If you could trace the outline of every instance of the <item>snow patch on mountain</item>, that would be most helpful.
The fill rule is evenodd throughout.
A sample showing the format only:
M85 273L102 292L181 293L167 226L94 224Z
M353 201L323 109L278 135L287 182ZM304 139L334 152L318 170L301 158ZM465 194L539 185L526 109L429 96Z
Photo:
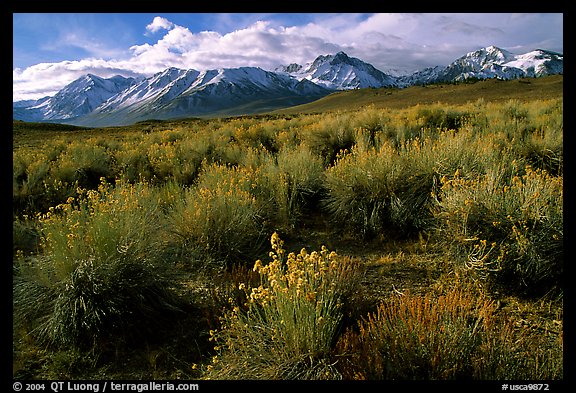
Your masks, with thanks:
M554 74L563 74L563 55L558 53L539 49L527 53L515 56L514 60L510 61L505 64L506 66L521 69L525 73L527 77L537 77Z
M189 85L193 81L197 78L200 72L192 69L186 70L171 67L139 82L131 86L127 89L110 98L95 110L99 113L104 113L111 112L120 108L124 108L144 103L148 103L157 100L161 103L166 103L173 99L183 92Z

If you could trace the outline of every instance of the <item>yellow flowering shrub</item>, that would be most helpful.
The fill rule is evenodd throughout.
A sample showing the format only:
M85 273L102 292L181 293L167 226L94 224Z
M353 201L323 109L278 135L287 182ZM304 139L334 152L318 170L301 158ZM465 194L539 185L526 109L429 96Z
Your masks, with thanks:
M51 176L64 182L71 183L77 181L79 185L85 188L94 188L98 186L99 180L102 176L108 179L114 178L115 173L115 169L111 153L106 147L93 144L89 141L85 143L73 141L69 144L67 148L58 158L54 163L52 170Z
M145 320L148 327L153 325L148 318L158 318L158 312L169 309L176 303L169 289L169 280L159 252L158 240L155 236L158 228L157 201L147 184L130 185L118 183L114 186L102 180L96 191L78 188L75 196L37 216L39 226L41 253L37 258L23 260L14 284L15 319L20 323L24 321L37 325L34 332L40 340L54 345L75 346L91 345L93 341Z
M66 202L49 209L47 213L38 215L43 236L42 245L44 252L52 257L58 266L62 266L65 275L75 268L75 264L84 259L93 258L98 261L104 262L119 254L125 253L129 248L134 250L145 245L144 240L150 235L144 232L154 220L154 211L150 188L143 184L136 185L118 184L114 187L102 178L97 190L88 190L78 187L76 197L69 197Z
M168 217L173 231L177 236L181 246L190 251L198 253L200 258L206 261L214 258L219 262L237 261L245 257L251 257L259 251L263 241L262 236L263 226L260 213L261 207L251 192L255 186L253 170L245 168L239 168L216 164L208 164L204 161L203 170L199 176L197 185L186 190L182 200L176 202Z
M145 142L135 140L130 143L126 143L119 149L114 152L114 157L119 168L119 171L123 179L130 182L137 182L141 180L150 180L154 173L154 168L148 157L148 149L152 148Z
M323 247L320 252L314 251L310 253L303 249L297 254L292 252L287 254L283 247L283 242L275 232L271 238L270 262L264 265L260 259L256 261L253 269L261 275L261 285L250 289L240 283L240 289L246 291L248 301L244 307L237 306L223 316L221 330L211 332L219 355L208 368L207 378L304 379L337 379L341 377L334 365L329 362L331 351L339 333L342 316L342 297L350 288L358 267L357 263L343 258Z
M528 291L545 292L558 285L561 278L563 259L563 177L552 176L546 171L528 166L522 168L514 160L509 168L503 167L490 169L486 174L475 179L456 176L451 179L443 178L442 195L436 215L441 236L453 245L456 252L465 255L465 265L485 276L490 275L503 281L510 287Z

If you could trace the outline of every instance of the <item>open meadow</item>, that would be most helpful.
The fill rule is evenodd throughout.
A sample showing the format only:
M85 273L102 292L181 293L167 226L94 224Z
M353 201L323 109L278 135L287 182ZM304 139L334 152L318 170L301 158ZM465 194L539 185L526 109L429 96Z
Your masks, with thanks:
M13 374L15 379L177 379L559 380L563 378L563 85L562 75L533 79L481 82L398 89L363 89L337 93L310 104L262 115L140 122L130 126L95 129L44 123L13 122Z

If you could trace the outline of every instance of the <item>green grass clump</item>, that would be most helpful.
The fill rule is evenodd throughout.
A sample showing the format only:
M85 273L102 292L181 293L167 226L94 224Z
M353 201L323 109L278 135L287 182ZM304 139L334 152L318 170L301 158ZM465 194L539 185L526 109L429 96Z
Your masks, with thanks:
M246 289L248 300L246 306L236 307L224 315L221 329L211 334L215 342L217 354L207 368L206 377L210 379L340 379L341 376L330 357L338 335L343 315L342 308L343 296L353 288L357 265L336 255L323 247L321 251L309 253L303 248L299 254L286 254L279 236L275 232L271 239L272 249L270 262L264 266L259 259L253 268L261 275L261 285L255 288L245 288L244 284L240 284L240 289Z
M14 294L15 324L32 327L31 332L42 342L58 346L83 347L118 334L125 337L142 335L148 330L142 326L151 326L160 321L164 312L176 310L176 302L169 287L173 285L168 278L167 271L157 253L158 243L154 237L158 223L155 205L148 188L143 185L133 186L116 184L116 188L103 181L97 190L78 189L77 195L38 217L41 237L41 254L34 258L23 260L18 273L14 278Z
M333 166L326 170L326 181L327 195L325 199L325 206L334 221L350 231L358 233L368 239L387 233L405 234L423 229L428 225L429 215L428 206L431 201L435 175L434 168L423 161L421 157L415 158L421 151L415 152L410 146L414 142L408 141L403 145L402 150L397 150L389 140L383 140L378 148L358 144L347 154L341 154Z
M359 151L355 148L348 154L340 155L333 166L326 171L326 187L328 191L326 207L335 221L346 228L355 231L359 230L364 236L372 236L381 231L388 213L395 183L398 179L401 168L397 152L389 145L385 145L378 152L374 149L364 152Z
M254 165L257 171L256 182L257 186L256 195L263 207L266 218L275 228L290 232L295 230L298 224L307 211L316 207L323 192L324 167L322 158L311 151L306 146L284 147L274 156L267 154L260 165Z

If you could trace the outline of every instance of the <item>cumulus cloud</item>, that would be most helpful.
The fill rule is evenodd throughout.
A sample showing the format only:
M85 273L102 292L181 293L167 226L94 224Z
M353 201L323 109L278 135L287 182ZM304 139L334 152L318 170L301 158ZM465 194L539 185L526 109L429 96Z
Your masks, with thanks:
M196 69L200 70L225 67L257 66L270 69L282 64L310 61L320 54L330 53L343 49L340 45L334 44L317 35L311 35L309 31L290 28L285 28L281 26L274 27L269 21L258 21L248 26L223 34L212 31L204 31L193 34L188 28L176 25L154 44L135 45L130 48L133 57L130 62L137 63L143 72L156 72L171 66Z
M165 18L157 16L156 16L151 23L146 26L146 29L148 32L155 33L161 30L169 30L173 28L174 24Z
M100 59L85 59L77 61L64 61L56 63L40 63L23 69L17 68L13 70L13 101L32 99L36 99L53 95L72 81L90 73L106 78L116 75L122 75L128 77L137 77L142 75L140 73L127 67L128 63L117 61L108 61Z

